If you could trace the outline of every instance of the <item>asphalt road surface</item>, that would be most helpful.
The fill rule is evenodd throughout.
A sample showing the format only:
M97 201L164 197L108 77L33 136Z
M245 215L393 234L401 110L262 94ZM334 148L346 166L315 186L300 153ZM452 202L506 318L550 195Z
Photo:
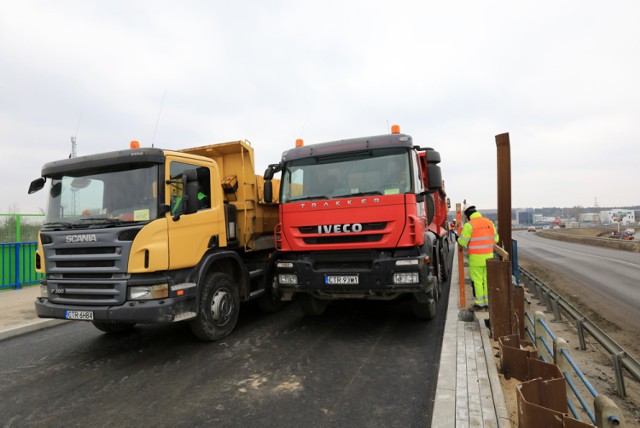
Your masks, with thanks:
M321 317L305 318L295 303L277 313L265 315L249 303L242 308L238 326L231 336L218 343L204 343L194 340L186 324L138 328L120 337L102 334L89 323L75 322L4 341L0 347L0 426L190 426L322 427L327 426L407 427L428 426L433 407L449 285L444 285L436 319L430 322L418 321L412 315L408 302L334 302Z
M570 301L575 299L584 303L604 319L613 322L621 328L640 332L640 254L631 252L579 244L544 238L532 233L521 231L513 233L513 239L518 241L518 253L520 257L533 260L564 277L571 279L575 285L571 290L571 295L561 294Z

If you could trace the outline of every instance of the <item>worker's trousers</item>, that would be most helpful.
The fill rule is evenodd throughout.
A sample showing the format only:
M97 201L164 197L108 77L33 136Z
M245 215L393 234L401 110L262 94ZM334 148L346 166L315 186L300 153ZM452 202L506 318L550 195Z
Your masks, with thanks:
M473 283L474 289L474 301L475 305L484 306L488 305L488 294L487 271L486 266L479 266L469 265L469 271L470 277Z

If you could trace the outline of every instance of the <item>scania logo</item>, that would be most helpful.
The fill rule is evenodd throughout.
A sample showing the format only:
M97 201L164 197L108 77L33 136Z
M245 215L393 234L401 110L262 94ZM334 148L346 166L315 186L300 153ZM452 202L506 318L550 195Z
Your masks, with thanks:
M69 243L93 242L97 242L97 236L94 234L78 234L76 235L67 235L66 238L66 242Z
M300 204L301 208L309 207L312 208L327 208L332 207L353 206L358 204L363 205L370 203L380 203L380 198L376 197L374 198L365 198L357 199L337 200L320 202L304 203Z
M362 224L356 223L352 224L346 224L324 225L318 225L318 234L327 234L332 233L336 234L345 233L358 233L362 232L363 228Z

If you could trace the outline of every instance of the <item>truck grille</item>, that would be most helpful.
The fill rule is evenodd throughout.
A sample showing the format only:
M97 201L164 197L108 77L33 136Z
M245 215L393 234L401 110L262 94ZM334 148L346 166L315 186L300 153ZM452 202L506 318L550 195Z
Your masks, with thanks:
M386 222L376 222L372 223L362 223L362 232L378 231L382 230L386 228L387 224ZM302 226L298 228L301 234L318 234L318 226Z
M299 227L299 232L303 235L315 235L315 236L302 237L304 243L311 245L334 244L362 243L375 242L379 242L383 237L383 233L369 233L372 232L384 230L387 226L387 222L375 222L373 223L362 223L362 231L357 234L339 234L331 235L319 234L319 226L307 226Z
M351 235L333 236L323 237L307 238L303 238L303 242L306 244L332 244L353 243L376 242L380 241L384 235L381 234L374 234L370 235Z
M66 238L69 233L64 231L46 232L52 239L52 243L42 246L45 253L47 280L47 285L50 302L59 304L93 306L107 306L123 304L126 300L128 260L132 241L120 241L117 236L123 232L123 228L109 228L96 231L96 242L68 243Z

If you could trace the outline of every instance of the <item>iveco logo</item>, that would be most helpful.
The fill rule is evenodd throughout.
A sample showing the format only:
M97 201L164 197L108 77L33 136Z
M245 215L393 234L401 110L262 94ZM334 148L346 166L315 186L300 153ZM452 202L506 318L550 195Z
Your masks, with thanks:
M327 201L323 202L301 203L300 205L302 209L308 206L311 208L317 208L319 207L324 208L328 208L333 206L337 207L346 206L352 206L356 204L365 205L369 203L379 203L380 199L377 197L373 198L363 198L354 200L352 199L343 200Z
M70 235L66 236L66 242L69 243L93 242L97 242L97 238L95 234L79 234L77 235Z
M354 223L356 224L347 224L325 225L318 225L318 234L324 234L333 233L337 234L344 233L357 233L362 232L363 228L362 224Z

